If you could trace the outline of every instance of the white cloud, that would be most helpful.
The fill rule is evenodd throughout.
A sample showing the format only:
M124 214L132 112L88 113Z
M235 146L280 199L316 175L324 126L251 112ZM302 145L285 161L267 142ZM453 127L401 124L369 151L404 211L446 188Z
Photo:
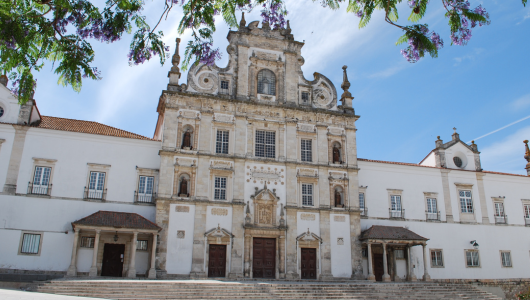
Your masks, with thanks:
M515 25L519 25L521 24L528 19L530 19L530 11L528 14L524 16L522 20Z
M368 76L368 78L373 78L377 79L382 78L386 78L392 76L396 74L403 69L409 65L402 63L398 64L400 65L393 66L381 71L375 73Z
M456 66L460 65L460 63L466 60L471 60L471 61L475 60L476 57L485 51L485 49L481 48L475 48L474 50L473 48L473 53L460 57L456 57L453 59L457 62L452 66Z
M526 172L524 168L527 162L523 158L525 151L523 140L530 138L530 126L523 128L501 140L488 146L481 150L481 160L483 169L490 171L508 172L509 173L525 174Z
M519 111L523 109L526 109L529 105L530 107L530 94L527 94L515 100L511 103L510 102L510 107L515 111Z

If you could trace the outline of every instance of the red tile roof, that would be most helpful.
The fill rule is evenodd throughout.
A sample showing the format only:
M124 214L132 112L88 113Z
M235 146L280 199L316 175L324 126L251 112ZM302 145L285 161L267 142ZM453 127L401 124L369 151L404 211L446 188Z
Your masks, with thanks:
M105 227L125 228L138 229L156 230L160 231L162 229L154 223L143 217L135 213L116 212L110 211L98 211L98 212L76 221L71 223L74 225L83 225Z
M429 240L403 227L373 225L368 229L362 232L360 240L367 239L377 239L400 240Z
M62 118L46 116L42 116L40 124L33 126L39 128L76 132L118 137L147 140L155 140L150 138L113 127L96 122Z

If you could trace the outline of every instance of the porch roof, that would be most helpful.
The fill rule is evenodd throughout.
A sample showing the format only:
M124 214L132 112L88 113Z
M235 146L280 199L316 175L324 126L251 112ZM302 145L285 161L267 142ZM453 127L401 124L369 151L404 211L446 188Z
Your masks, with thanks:
M116 212L110 211L99 211L79 220L72 222L72 226L81 225L97 227L105 227L124 228L161 231L161 228L154 223L143 217L135 213Z
M403 227L373 225L368 229L362 232L360 240L376 239L379 240L419 240L424 241L429 240Z

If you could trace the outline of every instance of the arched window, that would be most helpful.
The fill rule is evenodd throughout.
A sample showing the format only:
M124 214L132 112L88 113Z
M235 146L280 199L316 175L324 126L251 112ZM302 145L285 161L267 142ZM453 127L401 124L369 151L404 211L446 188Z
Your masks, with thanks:
M275 94L276 90L275 81L275 76L273 72L267 69L264 69L258 72L258 94L276 95Z

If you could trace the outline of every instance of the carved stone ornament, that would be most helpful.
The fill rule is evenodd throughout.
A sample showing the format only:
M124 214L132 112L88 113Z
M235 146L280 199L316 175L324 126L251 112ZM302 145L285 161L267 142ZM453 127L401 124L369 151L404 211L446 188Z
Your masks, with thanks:
M329 134L334 135L343 135L344 131L342 128L330 127L328 127L328 130Z
M228 209L224 208L212 208L211 213L213 215L223 216L227 216L228 214Z
M201 114L199 111L191 110L182 110L184 109L180 110L179 111L178 113L180 117L182 117L192 119L199 118L200 120Z
M215 169L230 170L234 169L232 167L232 162L228 161L213 160L212 162L211 160L210 168Z
M247 166L246 175L246 181L257 184L281 185L285 185L285 171L283 168L275 166Z
M273 227L277 226L276 221L276 215L277 207L279 199L274 192L269 190L265 184L264 188L251 197L254 203L254 225L257 226L269 227Z
M233 123L235 119L236 118L232 115L225 114L215 113L213 119L214 121L228 123Z
M225 229L220 227L220 223L216 228L214 228L209 230L203 235L209 240L207 241L211 244L225 244L230 242L230 240L233 236L229 231Z
M187 213L189 212L189 206L176 206L176 212L180 212Z
M307 231L308 232L305 232L300 235L296 238L299 241L317 241L321 243L322 243L322 239L317 235L311 232L310 233L309 227Z
M316 215L315 214L307 213L303 213L300 215L300 219L302 220L311 221L315 221L316 217Z
M337 222L345 222L345 216L341 215L337 216L334 216L334 221Z
M298 126L298 130L300 131L307 132L315 132L315 126L310 124L299 124Z
M318 175L318 171L315 169L302 168L298 169L298 176L305 177L317 177Z

